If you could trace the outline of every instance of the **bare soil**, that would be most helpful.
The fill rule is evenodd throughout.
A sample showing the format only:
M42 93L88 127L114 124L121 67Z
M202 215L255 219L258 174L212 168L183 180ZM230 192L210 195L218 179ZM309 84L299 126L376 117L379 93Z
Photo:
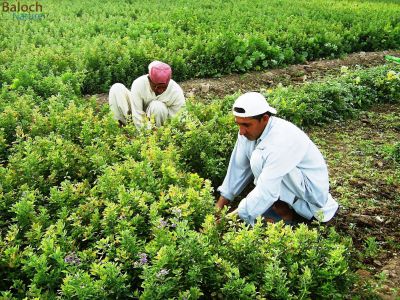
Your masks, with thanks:
M274 69L265 71L251 72L243 74L233 74L224 76L217 78L193 79L179 83L187 97L194 97L198 99L211 99L216 97L220 98L237 92L258 91L264 90L274 86L280 83L284 85L296 85L303 84L308 81L312 81L330 74L334 75L340 73L341 66L346 66L350 68L357 67L370 67L380 65L385 62L384 55L391 55L400 56L400 50L395 51L367 52L354 53L339 59L335 59L329 60L327 59L309 62L302 64L288 66L284 68ZM101 104L108 102L108 93L104 93L94 95Z
M383 299L400 299L400 162L395 160L391 152L395 144L400 141L400 103L396 104L377 104L369 110L361 113L358 118L329 124L319 127L310 128L308 133L313 141L318 145L327 161L330 174L331 194L337 199L341 206L337 216L330 225L334 227L345 236L350 236L354 245L359 252L354 258L360 263L358 273L364 280L375 281L382 272L387 277L382 282L379 296Z
M359 66L362 67L370 67L380 65L385 62L384 55L391 55L400 56L400 51L385 51L381 52L363 52L351 54L340 59L314 61L303 64L289 66L282 68L259 72L252 72L244 74L235 74L224 76L220 78L202 79L195 79L179 83L188 97L193 96L203 98L223 97L238 92L258 91L272 87L280 83L283 85L297 85L302 84L308 81L312 81L330 74L339 74L342 66L346 66L350 68Z

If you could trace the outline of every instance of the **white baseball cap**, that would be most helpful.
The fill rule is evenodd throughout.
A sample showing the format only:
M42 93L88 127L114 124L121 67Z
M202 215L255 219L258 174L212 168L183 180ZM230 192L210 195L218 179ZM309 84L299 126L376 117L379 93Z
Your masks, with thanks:
M269 112L273 114L277 113L276 109L270 106L263 95L259 93L255 92L248 92L238 97L233 106L233 115L240 117L251 117L263 114L264 113Z

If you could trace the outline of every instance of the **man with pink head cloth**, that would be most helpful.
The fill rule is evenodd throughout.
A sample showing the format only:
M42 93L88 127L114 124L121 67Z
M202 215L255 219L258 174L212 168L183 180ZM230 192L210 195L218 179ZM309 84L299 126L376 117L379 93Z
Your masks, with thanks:
M153 118L157 127L162 126L168 118L175 115L185 103L185 98L182 89L175 81L171 79L172 73L171 67L167 64L159 61L153 61L148 68L148 74L142 76L133 81L130 92L122 83L117 83L112 86L109 92L109 100L110 108L113 113L115 119L119 121L120 125L125 125L129 119L132 119L136 127L140 128L148 119Z

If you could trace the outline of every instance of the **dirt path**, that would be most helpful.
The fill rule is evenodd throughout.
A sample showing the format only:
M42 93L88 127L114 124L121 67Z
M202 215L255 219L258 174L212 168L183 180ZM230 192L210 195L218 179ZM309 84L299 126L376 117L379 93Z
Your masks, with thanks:
M280 83L284 85L295 84L302 84L308 81L312 81L330 74L338 74L342 66L354 67L359 66L364 67L368 67L380 65L385 62L384 56L389 54L391 55L400 56L400 51L384 51L380 52L362 52L349 55L340 59L312 61L305 64L294 65L283 68L276 69L258 72L252 72L244 74L237 74L227 75L220 78L194 79L179 83L185 92L186 97L194 97L202 99L209 99L217 97L223 97L234 93L240 91L244 92L249 91L259 91L276 85ZM104 93L95 95L98 99L99 103L108 103L108 95Z
M217 79L194 79L180 83L187 96L194 96L202 98L222 97L236 92L240 89L242 92L253 91L259 91L276 85L280 83L284 85L295 84L302 84L308 81L312 81L330 74L335 74L339 73L342 66L354 67L357 66L368 67L380 65L385 62L384 56L389 54L399 56L400 51L385 51L381 52L362 52L349 55L341 59L325 60L314 61L303 64L289 66L285 68L276 69L260 72L252 72L240 75L236 74L224 76Z
M361 252L355 258L359 263L359 275L365 280L376 280L376 276L383 272L387 278L380 291L381 299L400 299L400 219L399 215L400 207L400 161L396 161L392 153L395 144L400 141L400 104L377 104L365 112L361 112L358 118L341 122L336 122L319 127L310 128L308 132L312 140L318 145L327 161L330 174L331 193L339 201L341 208L332 225L345 236L351 236L354 246Z

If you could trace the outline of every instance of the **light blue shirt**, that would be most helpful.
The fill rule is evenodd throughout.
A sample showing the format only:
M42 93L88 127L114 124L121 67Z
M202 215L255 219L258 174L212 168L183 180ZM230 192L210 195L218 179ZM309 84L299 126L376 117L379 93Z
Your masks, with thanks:
M254 177L255 188L240 203L238 209L239 217L249 223L254 224L255 219L266 211L280 197L283 177L297 167L303 176L302 181L304 192L302 196L306 207L298 208L301 215L310 217L314 216L322 221L326 221L332 218L338 207L337 202L329 195L329 183L327 166L322 155L316 146L304 132L293 124L280 118L272 116L260 137L255 141L251 141L243 136L238 135L237 141L231 156L227 173L222 185L218 189L222 196L231 201L243 191L243 190ZM284 199L293 203L293 199ZM308 210L303 212L300 210Z

